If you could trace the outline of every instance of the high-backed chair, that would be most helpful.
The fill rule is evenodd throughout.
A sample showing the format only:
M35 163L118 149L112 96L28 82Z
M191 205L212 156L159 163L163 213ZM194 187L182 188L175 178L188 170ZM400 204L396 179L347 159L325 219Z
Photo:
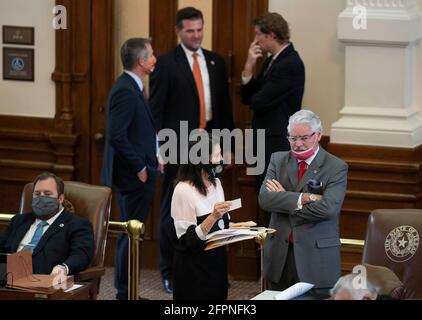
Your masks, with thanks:
M89 268L75 275L75 281L82 281L90 283L90 298L95 299L98 294L101 276L105 274L104 259L111 204L111 197L112 193L110 188L101 186L92 185L84 183L71 181L65 181L65 201L64 206L69 212L74 213L89 220L92 224L94 236L94 254ZM33 183L29 183L25 185L22 193L19 214L31 212L33 187Z
M381 295L386 295L391 297L395 299L402 299L405 294L405 288L403 284L394 272L388 268L383 266L378 266L367 264L365 264L367 274L367 278L370 282L373 285L379 289L378 294Z
M384 266L392 270L404 284L404 291L401 296L402 299L422 299L422 246L419 239L422 235L422 210L416 209L379 209L373 211L369 216L362 262L365 264Z

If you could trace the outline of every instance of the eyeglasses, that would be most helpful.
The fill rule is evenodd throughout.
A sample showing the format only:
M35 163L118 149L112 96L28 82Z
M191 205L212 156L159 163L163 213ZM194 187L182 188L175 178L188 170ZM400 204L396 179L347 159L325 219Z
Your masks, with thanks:
M290 143L294 143L298 141L299 140L303 142L304 143L308 142L310 138L314 136L316 132L314 132L310 135L300 136L289 136L288 134L287 138Z

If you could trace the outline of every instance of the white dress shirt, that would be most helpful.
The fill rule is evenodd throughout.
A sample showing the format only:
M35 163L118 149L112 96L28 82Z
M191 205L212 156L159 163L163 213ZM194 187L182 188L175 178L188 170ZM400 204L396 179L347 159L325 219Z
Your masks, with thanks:
M205 107L206 115L206 121L212 120L212 109L211 100L210 79L209 74L207 66L205 57L202 49L200 47L196 52L198 55L198 60L201 72L201 74L204 90ZM181 46L185 53L190 66L193 71L193 64L194 60L193 55L195 52L188 49L181 42Z

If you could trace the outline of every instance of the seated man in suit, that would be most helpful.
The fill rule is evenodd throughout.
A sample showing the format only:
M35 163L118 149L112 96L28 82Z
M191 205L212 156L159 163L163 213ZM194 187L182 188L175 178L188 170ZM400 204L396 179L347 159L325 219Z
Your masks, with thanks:
M378 288L372 285L372 283L368 281L363 285L362 285L361 281L357 281L356 277L359 277L359 275L352 273L341 277L339 279L334 286L330 291L332 300L373 300L377 299L378 293Z
M25 249L32 249L33 274L56 274L73 275L82 271L88 267L93 255L94 245L92 225L88 220L81 218L66 211L63 206L64 198L64 184L62 179L51 173L45 172L38 176L34 181L32 205L32 213L16 215L11 221L5 233L0 236L0 252L7 253L13 253Z
M318 294L328 294L328 289L332 287L340 276L340 257L339 216L346 190L348 166L345 162L324 150L319 144L322 134L322 128L320 118L311 111L301 110L290 117L289 124L287 128L291 151L277 152L272 155L265 179L260 190L259 203L262 209L272 213L270 227L278 231L274 234L269 236L265 244L264 257L264 276L269 282L269 289L274 290L283 290L300 281L315 284L314 291Z

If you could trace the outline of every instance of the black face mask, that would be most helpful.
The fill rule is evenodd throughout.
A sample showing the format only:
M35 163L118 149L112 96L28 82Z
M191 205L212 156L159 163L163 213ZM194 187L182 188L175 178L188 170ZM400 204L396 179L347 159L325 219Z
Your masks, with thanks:
M204 171L205 170L208 174L208 179L211 181L221 176L224 170L224 164L222 159L220 162L216 163L203 164Z

